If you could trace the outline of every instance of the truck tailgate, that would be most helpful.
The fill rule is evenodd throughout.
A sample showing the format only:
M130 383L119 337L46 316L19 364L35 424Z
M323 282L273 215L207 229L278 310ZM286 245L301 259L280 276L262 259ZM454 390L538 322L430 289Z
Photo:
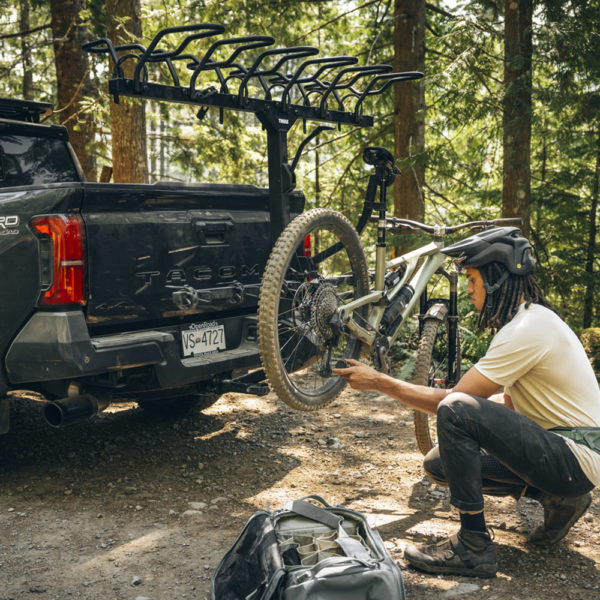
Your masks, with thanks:
M82 212L86 228L88 263L88 291L87 322L91 328L136 322L141 326L155 327L178 318L201 321L229 311L247 313L256 310L260 280L270 251L270 226L267 191L249 185L194 185L162 183L151 185L123 184L86 184ZM198 303L194 309L182 308L175 295L184 285L201 291ZM304 201L300 194L292 198L291 212L299 212Z

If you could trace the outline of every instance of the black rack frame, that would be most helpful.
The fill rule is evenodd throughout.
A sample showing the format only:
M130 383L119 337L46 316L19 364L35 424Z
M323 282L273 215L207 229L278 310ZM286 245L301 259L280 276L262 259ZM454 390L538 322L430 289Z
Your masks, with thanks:
M9 98L0 98L0 118L18 120L33 123L40 123L40 118L52 114L52 104L43 102L39 102L27 100L17 100Z
M290 219L286 197L295 187L295 167L306 144L323 130L334 128L327 125L320 125L301 143L291 164L288 160L287 136L290 129L298 120L364 127L373 126L373 117L362 113L365 98L383 93L395 82L419 79L423 75L418 72L394 73L389 65L357 66L358 59L352 56L314 57L320 50L311 46L301 46L264 49L275 44L275 39L269 36L250 36L216 39L200 57L185 51L194 41L219 35L226 31L223 26L211 22L162 29L145 49L141 44L114 45L107 37L84 44L83 49L93 53L109 53L114 66L108 89L117 103L124 96L196 105L200 108L196 116L201 119L210 107L219 107L221 123L224 110L235 110L254 113L267 133L267 150L272 242L274 242ZM162 64L167 67L169 83L153 83L148 79L151 68ZM158 46L166 36L186 34L175 50L168 51ZM202 74L212 74L218 84L199 89L197 85ZM259 51L248 68L236 61L250 50ZM185 60L190 82L183 85L176 65ZM215 53L231 46L231 53L226 59L214 60ZM262 97L251 97L248 90L252 82L262 91ZM129 60L135 64L132 77L126 77L123 66ZM282 70L290 63L301 61L290 74ZM281 89L278 99L273 97L273 91ZM292 96L298 97L299 102L292 102ZM360 83L364 84L362 90L355 87ZM308 73L310 67L315 67L314 72Z

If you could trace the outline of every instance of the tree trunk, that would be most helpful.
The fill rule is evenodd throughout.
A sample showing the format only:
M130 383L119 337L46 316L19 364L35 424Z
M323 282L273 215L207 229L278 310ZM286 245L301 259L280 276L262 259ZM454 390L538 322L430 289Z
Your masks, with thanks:
M23 75L22 86L22 95L25 100L33 100L33 77L31 51L28 37L25 33L21 38L21 46ZM22 33L30 30L30 9L29 0L19 0L19 26Z
M120 97L120 104L110 103L112 141L113 178L115 182L127 182L148 183L148 169L145 113L144 104L140 100ZM131 43L134 38L137 42L142 36L141 9L140 0L106 0L106 10L108 22L108 36L115 45ZM126 77L132 77L135 66L135 60L126 60L122 66Z
M394 214L398 217L422 220L424 216L424 204L423 191L425 167L424 154L425 127L424 122L424 86L422 82L414 83L400 82L395 84L394 113L395 157L402 159L399 163L403 174L396 179L394 194ZM394 0L394 68L395 72L408 71L425 71L425 3L421 0Z
M592 323L595 300L594 264L596 256L597 218L599 189L600 167L600 138L599 145L596 155L595 169L590 210L589 213L589 234L585 267L586 279L586 286L584 302L583 321L583 329L591 327Z
M532 39L532 0L505 0L505 46L503 116L503 198L502 213L504 217L520 217L523 222L522 228L525 235L529 235L530 227L530 180L532 104L531 95Z
M95 129L92 115L84 113L80 104L83 96L90 92L91 86L87 54L80 49L86 38L86 32L79 18L81 11L84 7L84 0L51 0L51 23L56 63L58 111L61 123L67 127L71 143L88 180L96 181L96 162L94 154L88 147L94 142Z

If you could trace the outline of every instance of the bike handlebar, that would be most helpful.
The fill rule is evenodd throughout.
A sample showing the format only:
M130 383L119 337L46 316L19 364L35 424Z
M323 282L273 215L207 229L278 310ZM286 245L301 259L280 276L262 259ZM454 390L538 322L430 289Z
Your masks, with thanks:
M522 225L522 219L517 217L515 218L497 218L499 219L473 221L452 226L440 225L428 225L413 220L390 217L387 220L390 229L397 231L400 230L420 230L432 234L437 237L442 237L456 232L463 229L476 230L484 230L493 227L499 226Z

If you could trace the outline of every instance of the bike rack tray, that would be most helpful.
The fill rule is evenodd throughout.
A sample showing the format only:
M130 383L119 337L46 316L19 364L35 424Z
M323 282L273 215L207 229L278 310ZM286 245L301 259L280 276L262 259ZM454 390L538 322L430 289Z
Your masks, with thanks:
M267 147L272 241L277 238L290 219L286 197L295 187L294 172L300 153L307 143L302 142L291 166L288 162L287 133L297 120L363 127L373 126L373 117L362 113L366 98L381 94L396 82L420 79L422 74L415 71L395 74L389 65L357 65L358 59L351 56L332 56L316 57L320 50L312 46L274 47L275 39L265 35L214 38L226 33L222 24L200 23L166 28L158 32L146 48L140 44L114 45L110 39L103 38L84 44L83 49L92 53L107 53L114 63L108 89L117 103L120 96L180 103L198 106L197 118L202 118L211 106L219 109L222 122L225 109L254 113L267 133ZM206 48L200 55L192 51L197 45Z

